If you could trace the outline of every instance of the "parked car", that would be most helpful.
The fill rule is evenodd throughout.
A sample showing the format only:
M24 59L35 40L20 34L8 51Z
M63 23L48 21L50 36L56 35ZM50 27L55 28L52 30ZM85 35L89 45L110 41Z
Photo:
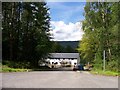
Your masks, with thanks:
M82 70L84 70L84 66L82 65L76 65L75 67L74 65L73 71Z
M84 70L84 65L80 64L82 65L78 65L78 69L80 70Z
M84 68L85 71L89 71L92 70L93 66L94 65L85 65Z

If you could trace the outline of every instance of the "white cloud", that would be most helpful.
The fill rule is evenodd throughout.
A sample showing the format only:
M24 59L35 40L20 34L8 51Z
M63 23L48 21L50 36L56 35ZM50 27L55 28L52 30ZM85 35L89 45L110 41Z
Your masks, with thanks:
M53 30L49 32L52 33L54 38L53 40L58 41L75 41L83 39L82 38L82 36L84 33L82 29L82 23L80 22L72 23L70 22L67 24L62 21L51 21L51 25L53 29Z

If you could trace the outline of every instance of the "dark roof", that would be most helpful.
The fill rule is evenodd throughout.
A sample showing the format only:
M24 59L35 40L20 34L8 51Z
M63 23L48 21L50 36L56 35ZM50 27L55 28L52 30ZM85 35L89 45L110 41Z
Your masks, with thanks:
M79 53L50 53L50 58L79 58Z

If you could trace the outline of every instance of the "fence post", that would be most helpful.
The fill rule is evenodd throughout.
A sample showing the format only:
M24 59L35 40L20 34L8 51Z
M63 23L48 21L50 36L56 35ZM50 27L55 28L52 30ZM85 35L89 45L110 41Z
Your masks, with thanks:
M103 71L105 71L105 49L103 52Z

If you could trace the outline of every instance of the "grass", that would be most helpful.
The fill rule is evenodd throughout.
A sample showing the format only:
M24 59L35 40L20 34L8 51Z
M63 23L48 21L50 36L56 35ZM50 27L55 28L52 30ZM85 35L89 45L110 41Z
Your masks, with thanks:
M27 72L32 70L30 69L23 69L15 68L11 68L5 65L4 66L3 64L2 69L0 69L0 72Z
M97 70L91 70L93 71L89 71L93 74L99 75L112 76L120 76L118 72L110 71Z
M0 72L2 72L2 63L0 63Z
M24 69L18 68L11 68L6 65L0 65L0 72L23 72L36 71L50 71L51 69L51 68L43 66L42 68L42 66L38 68L28 69L26 69L22 68Z

